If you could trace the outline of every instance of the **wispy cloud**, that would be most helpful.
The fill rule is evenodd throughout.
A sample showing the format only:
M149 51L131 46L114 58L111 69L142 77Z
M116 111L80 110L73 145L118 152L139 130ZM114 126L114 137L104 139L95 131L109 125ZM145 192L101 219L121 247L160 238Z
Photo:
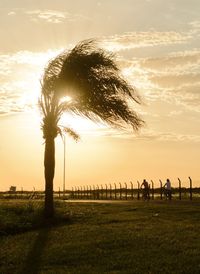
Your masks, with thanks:
M43 21L43 22L57 24L65 22L63 21L68 21L72 22L82 20L88 20L88 18L82 15L78 14L72 14L68 12L61 11L55 10L34 10L30 11L26 11L25 13L29 16L32 21L36 22Z
M200 136L198 135L181 134L177 134L169 132L160 132L154 131L156 132L150 131L145 133L144 133L139 136L136 136L140 139L152 141L153 140L159 141L163 141L182 142L200 142Z
M191 30L190 31L193 35L200 36L200 21L198 20L196 20L189 23L190 27L191 25Z
M10 11L9 13L8 11L8 16L12 16L16 15L16 12L14 11Z
M96 132L102 136L107 137L124 139L132 141L133 140L144 140L148 141L173 142L200 142L200 137L199 135L191 134L179 134L171 132L162 132L157 130L157 129L153 130L147 129L146 128L142 129L139 133L134 133L131 129L129 130L119 131L115 129L107 128L99 128L101 129L96 128Z
M151 47L161 45L182 44L188 42L186 41L192 37L189 33L182 33L173 31L165 32L161 32L154 30L150 30L152 31L142 32L131 32L119 35L116 35L108 37L104 37L103 40L103 44L106 49L113 51L118 51L136 48Z
M194 49L195 50L177 52L166 54L165 56L153 58L136 58L129 60L122 59L119 63L121 64L123 73L138 89L143 96L148 101L165 101L177 105L181 105L188 109L196 112L200 112L200 72L200 50Z

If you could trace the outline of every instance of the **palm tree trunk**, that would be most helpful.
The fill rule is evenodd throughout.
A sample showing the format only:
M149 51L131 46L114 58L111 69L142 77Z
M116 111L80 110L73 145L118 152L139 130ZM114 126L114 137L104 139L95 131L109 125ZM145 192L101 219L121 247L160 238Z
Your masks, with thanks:
M51 218L54 216L54 212L53 193L53 182L55 170L55 142L53 137L47 137L45 141L44 163L45 175L45 204L44 213L46 218Z

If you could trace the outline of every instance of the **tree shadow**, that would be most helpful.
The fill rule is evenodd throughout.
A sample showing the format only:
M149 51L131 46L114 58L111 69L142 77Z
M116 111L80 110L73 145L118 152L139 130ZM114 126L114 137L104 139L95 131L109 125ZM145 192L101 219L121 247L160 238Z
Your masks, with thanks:
M43 252L47 242L49 233L51 228L50 226L46 227L41 229L35 241L33 246L29 252L27 257L25 263L20 272L20 274L38 274L41 264L41 260Z

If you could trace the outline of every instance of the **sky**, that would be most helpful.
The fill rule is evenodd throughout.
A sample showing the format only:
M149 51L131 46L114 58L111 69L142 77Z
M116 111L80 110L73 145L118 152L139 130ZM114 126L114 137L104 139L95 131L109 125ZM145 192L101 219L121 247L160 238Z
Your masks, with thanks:
M200 155L200 42L200 0L97 0L56 0L0 0L0 35L1 39L0 48L0 190L8 190L11 185L17 186L18 190L44 189L43 163L44 145L41 129L41 118L37 104L40 93L40 81L47 62L65 49L70 49L83 39L94 38L98 40L99 46L114 53L116 61L123 75L136 89L142 99L142 105L132 105L145 122L145 126L137 133L128 128L122 132L103 125L97 125L77 117L73 117L66 114L61 121L62 125L68 124L80 134L81 140L77 143L66 137L66 188L70 189L74 186L98 185L126 183L130 184L131 180L136 188L137 180L153 180L156 186L160 179L164 181L170 177L173 186L178 186L178 176L182 181L184 186L189 185L188 175L192 177L194 186L200 186L200 173L199 169ZM58 137L56 141L56 171L54 183L54 190L62 189L63 181L63 141Z

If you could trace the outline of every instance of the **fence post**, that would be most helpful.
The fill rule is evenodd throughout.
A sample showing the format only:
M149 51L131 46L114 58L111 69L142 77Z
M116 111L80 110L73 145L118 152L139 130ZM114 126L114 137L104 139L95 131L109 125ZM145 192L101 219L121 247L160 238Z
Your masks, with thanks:
M36 193L35 188L34 186L33 189L33 193L32 197L34 197ZM53 197L54 195L54 190L53 192Z
M84 185L83 187L83 199L85 199L86 195L86 189Z
M92 188L90 184L89 189L89 195L90 193L89 198L92 199Z
M79 188L77 186L76 191L76 198L79 199Z
M162 182L163 181L159 180L160 184L160 197L162 201L163 195L163 189Z
M106 201L108 197L108 189L107 184L105 184L106 188Z
M73 200L74 192L74 188L72 186L71 197ZM60 196L60 186L59 188L59 198Z
M80 186L78 190L79 192L79 199L81 199L81 188Z
M117 198L117 194L116 183L114 183L115 189L115 201Z
M103 187L101 183L100 187L101 185L100 194L100 199L103 199Z
M112 185L110 183L110 200L112 200Z
M98 201L100 197L99 194L99 185L97 185L97 197Z
M139 181L137 181L138 187L137 199L139 200L140 198L140 185Z
M87 184L86 189L86 197L88 201L89 193L89 189Z
M120 189L120 201L122 198L122 187L120 182L119 181Z
M180 201L182 197L181 196L181 182L180 178L178 178L179 184L179 199Z
M190 186L190 200L192 200L192 181L191 177L187 177L189 178Z
M124 185L125 183L125 198L127 201L127 193L128 195L127 191L128 193L127 188L127 183L125 181Z
M153 180L151 180L152 188L152 200L154 200L154 184Z
M96 199L96 195L95 186L93 184L93 199L95 200Z
M131 187L131 198L133 201L133 185L132 181L130 181Z

